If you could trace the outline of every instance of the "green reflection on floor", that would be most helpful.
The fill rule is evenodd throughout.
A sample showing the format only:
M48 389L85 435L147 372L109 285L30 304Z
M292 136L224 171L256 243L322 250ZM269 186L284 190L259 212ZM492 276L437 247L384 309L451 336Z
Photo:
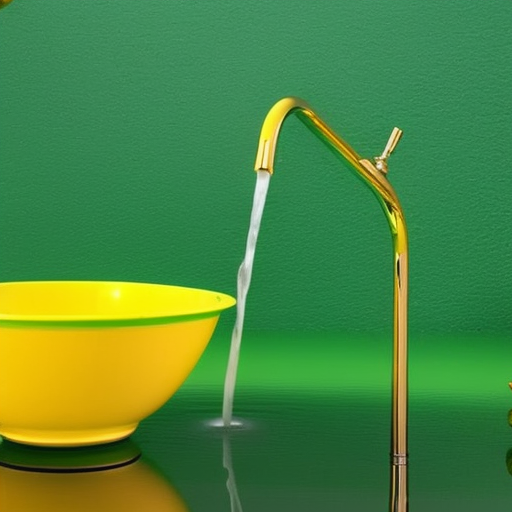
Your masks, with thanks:
M244 388L276 387L317 393L352 389L370 393L388 393L391 365L391 337L365 336L354 334L250 333L245 335L242 347L238 384ZM510 395L506 384L512 377L512 340L504 336L485 337L456 335L449 337L430 336L410 337L410 395L422 394L425 398L434 397L452 398L456 400L480 400ZM227 334L221 339L215 339L187 383L191 386L222 386L227 356Z
M390 342L377 338L340 335L290 335L250 334L244 340L235 405L235 415L250 421L254 427L232 433L229 438L238 491L244 511L365 511L387 510L390 401L389 396ZM413 512L508 511L512 503L512 476L507 472L506 457L512 446L512 431L506 418L512 405L512 394L507 384L512 378L512 346L506 337L480 338L462 336L450 338L422 338L411 344L410 456L411 508ZM226 339L217 337L186 384L168 404L141 425L135 436L145 454L153 459L187 501L191 512L231 511L226 484L227 472L223 465L224 438L220 432L204 426L205 421L220 415L224 373L228 349Z

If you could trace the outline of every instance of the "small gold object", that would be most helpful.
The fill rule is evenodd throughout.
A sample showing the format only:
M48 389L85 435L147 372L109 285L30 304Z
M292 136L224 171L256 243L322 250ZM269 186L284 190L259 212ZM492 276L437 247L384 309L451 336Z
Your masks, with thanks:
M400 139L403 133L399 128L395 127L392 131L384 150L380 156L374 158L375 163L375 167L380 171L385 174L388 172L387 159L394 150Z
M0 0L0 9L4 7L12 1L13 0Z

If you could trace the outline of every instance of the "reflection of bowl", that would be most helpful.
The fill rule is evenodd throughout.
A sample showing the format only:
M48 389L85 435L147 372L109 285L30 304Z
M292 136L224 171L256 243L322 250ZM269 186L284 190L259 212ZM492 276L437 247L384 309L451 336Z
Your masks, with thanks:
M176 391L194 367L211 337L221 311L235 304L235 299L226 295L209 291L171 286L137 283L71 281L17 282L0 284L0 434L9 439L23 443L53 446L74 446L110 442L130 435L141 420L162 406Z
M168 481L148 463L142 460L130 463L130 459L139 455L137 447L125 440L114 444L94 447L68 448L55 449L23 446L5 446L9 442L3 443L0 447L0 472L1 510L27 512L35 511L42 512L144 512L148 511L169 512L187 512L187 508L182 499ZM19 469L11 469L2 465L12 466ZM110 469L94 470L105 466Z

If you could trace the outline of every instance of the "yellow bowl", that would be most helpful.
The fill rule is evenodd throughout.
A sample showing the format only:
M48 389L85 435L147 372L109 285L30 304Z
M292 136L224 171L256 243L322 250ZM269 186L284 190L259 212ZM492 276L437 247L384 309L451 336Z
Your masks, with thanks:
M79 446L110 442L127 437L135 430L139 422L161 407L177 390L196 364L211 338L221 311L234 305L236 301L231 297L217 292L181 287L141 283L77 281L0 282L0 435L15 442L46 446Z

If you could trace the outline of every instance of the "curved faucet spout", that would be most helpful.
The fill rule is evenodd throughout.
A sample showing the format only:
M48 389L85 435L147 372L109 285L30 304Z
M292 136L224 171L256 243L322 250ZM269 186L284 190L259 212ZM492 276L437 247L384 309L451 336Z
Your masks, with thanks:
M292 113L297 113L300 119L313 129L314 132L337 149L351 163L359 162L360 158L355 151L331 130L314 112L307 102L297 97L287 97L277 102L268 113L261 128L259 143L255 166L255 171L264 170L273 175L274 167L274 162L277 143L278 138L282 124L286 117Z
M341 155L367 184L376 195L381 204L390 223L394 235L400 228L399 224L403 224L404 228L397 243L405 243L404 249L406 250L407 239L402 209L396 193L386 178L387 168L386 159L394 149L403 132L397 128L394 129L382 155L375 158L375 163L360 157L352 147L346 142L319 117L306 101L296 97L286 97L277 102L269 111L264 121L261 129L254 171L266 171L273 175L275 156L278 138L284 120L293 112L317 136L332 149ZM397 217L401 217L402 221L398 221Z
M288 97L277 102L268 113L262 126L255 165L255 171L274 172L274 162L277 142L282 125L287 116L294 112L318 136L345 159L375 194L381 205L388 220L392 236L394 255L393 271L394 275L394 315L392 393L391 487L390 511L395 512L407 512L407 421L408 393L407 334L408 264L408 247L406 223L401 205L393 188L386 178L387 168L387 159L395 147L402 133L398 128L394 129L382 154L372 161L362 158L318 116L304 100L294 97Z

